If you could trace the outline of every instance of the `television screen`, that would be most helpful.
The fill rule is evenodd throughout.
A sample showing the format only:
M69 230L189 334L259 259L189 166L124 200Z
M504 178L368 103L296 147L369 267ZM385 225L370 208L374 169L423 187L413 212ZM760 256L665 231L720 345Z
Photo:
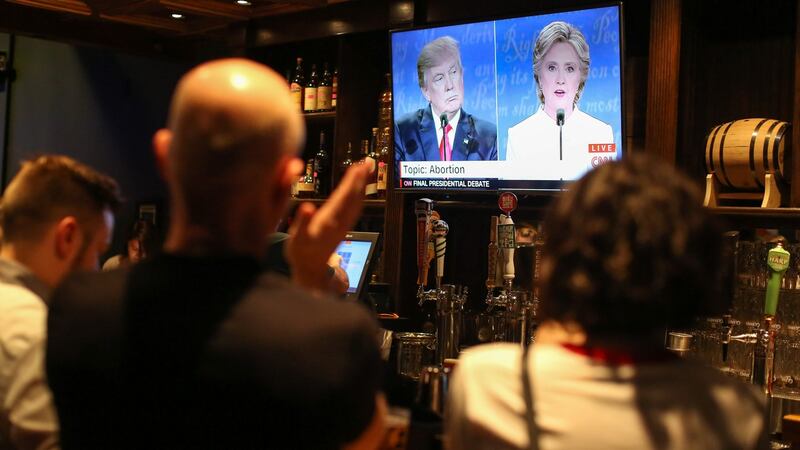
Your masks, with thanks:
M391 34L394 134L397 188L413 190L559 190L592 168L622 156L622 69L621 6L603 7L395 32Z
M348 275L349 282L348 293L355 293L366 267L367 257L371 249L372 243L368 241L356 241L346 240L341 242L336 251L337 254L342 258L341 262L341 266Z
M371 262L376 250L379 233L350 231L340 243L335 252L341 257L340 266L347 274L349 282L348 288L346 292L346 296L354 300L361 299L363 294L367 294L365 288L369 283L369 278L371 267Z

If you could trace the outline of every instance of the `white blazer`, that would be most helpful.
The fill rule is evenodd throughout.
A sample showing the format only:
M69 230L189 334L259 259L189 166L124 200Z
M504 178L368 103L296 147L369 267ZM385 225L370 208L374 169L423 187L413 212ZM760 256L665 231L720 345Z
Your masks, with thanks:
M609 160L616 158L616 152L612 150L614 139L611 126L581 111L576 107L564 123L562 133L562 154L560 159L559 150L559 128L554 120L547 115L541 107L536 113L509 129L508 134L506 160L515 162L507 165L513 174L513 179L548 180L577 180L587 171Z

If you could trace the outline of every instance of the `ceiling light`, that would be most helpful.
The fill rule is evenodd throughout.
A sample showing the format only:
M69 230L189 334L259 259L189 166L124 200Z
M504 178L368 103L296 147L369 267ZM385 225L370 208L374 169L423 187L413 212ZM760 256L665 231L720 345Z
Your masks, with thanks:
M180 13L172 13L171 16L174 19L183 19L184 17L184 15Z
M249 6L253 4L250 1L246 0L238 0L235 2L239 5L245 6Z

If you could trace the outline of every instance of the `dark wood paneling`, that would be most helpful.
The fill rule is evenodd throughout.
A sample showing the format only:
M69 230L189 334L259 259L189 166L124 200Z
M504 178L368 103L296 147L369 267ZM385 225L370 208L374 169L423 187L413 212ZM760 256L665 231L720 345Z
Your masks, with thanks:
M708 0L700 2L684 2L683 47L681 51L681 111L676 133L681 146L678 151L677 164L688 171L692 178L702 182L705 174L704 159L705 137L715 125L738 119L762 117L790 121L794 118L795 92L795 47L797 7L797 0L768 2L753 0L735 1Z
M253 33L249 42L249 46L259 46L281 44L325 37L371 31L388 29L390 25L390 8L386 1L359 1L338 4L323 8L297 13L258 19L253 21Z
M794 42L795 46L794 59L794 86L793 105L795 105L792 115L792 122L793 126L792 133L792 142L795 146L800 145L800 106L800 73L800 40L800 27L796 26L800 18L800 2L796 2L795 29ZM791 162L791 170L792 182L790 194L790 206L795 207L800 207L800 157L794 156Z
M341 37L342 41L339 81L339 93L336 137L337 141L336 156L339 161L343 160L347 143L352 141L354 157L357 157L360 149L360 140L371 138L371 128L376 127L378 123L378 107L379 95L385 86L385 74L389 69L388 53L389 45L387 32L375 32L373 33L362 33Z
M391 285L390 291L394 304L395 310L402 313L403 306L401 290L401 272L405 272L402 262L402 251L405 247L405 243L408 239L403 232L406 220L403 209L405 198L405 194L391 190L388 195L385 213L383 257L384 273L384 281Z
M0 1L0 31L36 37L48 38L75 44L86 44L107 47L149 56L158 56L176 59L191 59L195 53L194 40L170 39L155 32L137 27L116 23L97 21L88 26L86 20L80 20L81 16L64 14L11 4Z
M645 151L661 157L670 162L674 162L675 156L676 133L678 117L677 102L679 85L681 14L681 0L652 0L651 5L651 19L646 121Z
M454 7L453 3L445 1L437 1L427 0L427 19L429 23L488 20L497 17L516 16L590 7L599 3L597 1L577 0L506 0L489 4L484 0L462 0L458 2L458 8Z

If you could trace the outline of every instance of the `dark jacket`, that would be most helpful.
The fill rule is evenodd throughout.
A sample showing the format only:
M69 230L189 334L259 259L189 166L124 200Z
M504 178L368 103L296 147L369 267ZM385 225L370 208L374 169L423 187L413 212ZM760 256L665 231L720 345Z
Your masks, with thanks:
M439 143L437 139L435 120L432 115L430 106L405 116L395 123L395 161L439 161ZM497 133L495 124L478 118L468 113L462 109L453 143L452 160L456 161L471 160L497 160Z

